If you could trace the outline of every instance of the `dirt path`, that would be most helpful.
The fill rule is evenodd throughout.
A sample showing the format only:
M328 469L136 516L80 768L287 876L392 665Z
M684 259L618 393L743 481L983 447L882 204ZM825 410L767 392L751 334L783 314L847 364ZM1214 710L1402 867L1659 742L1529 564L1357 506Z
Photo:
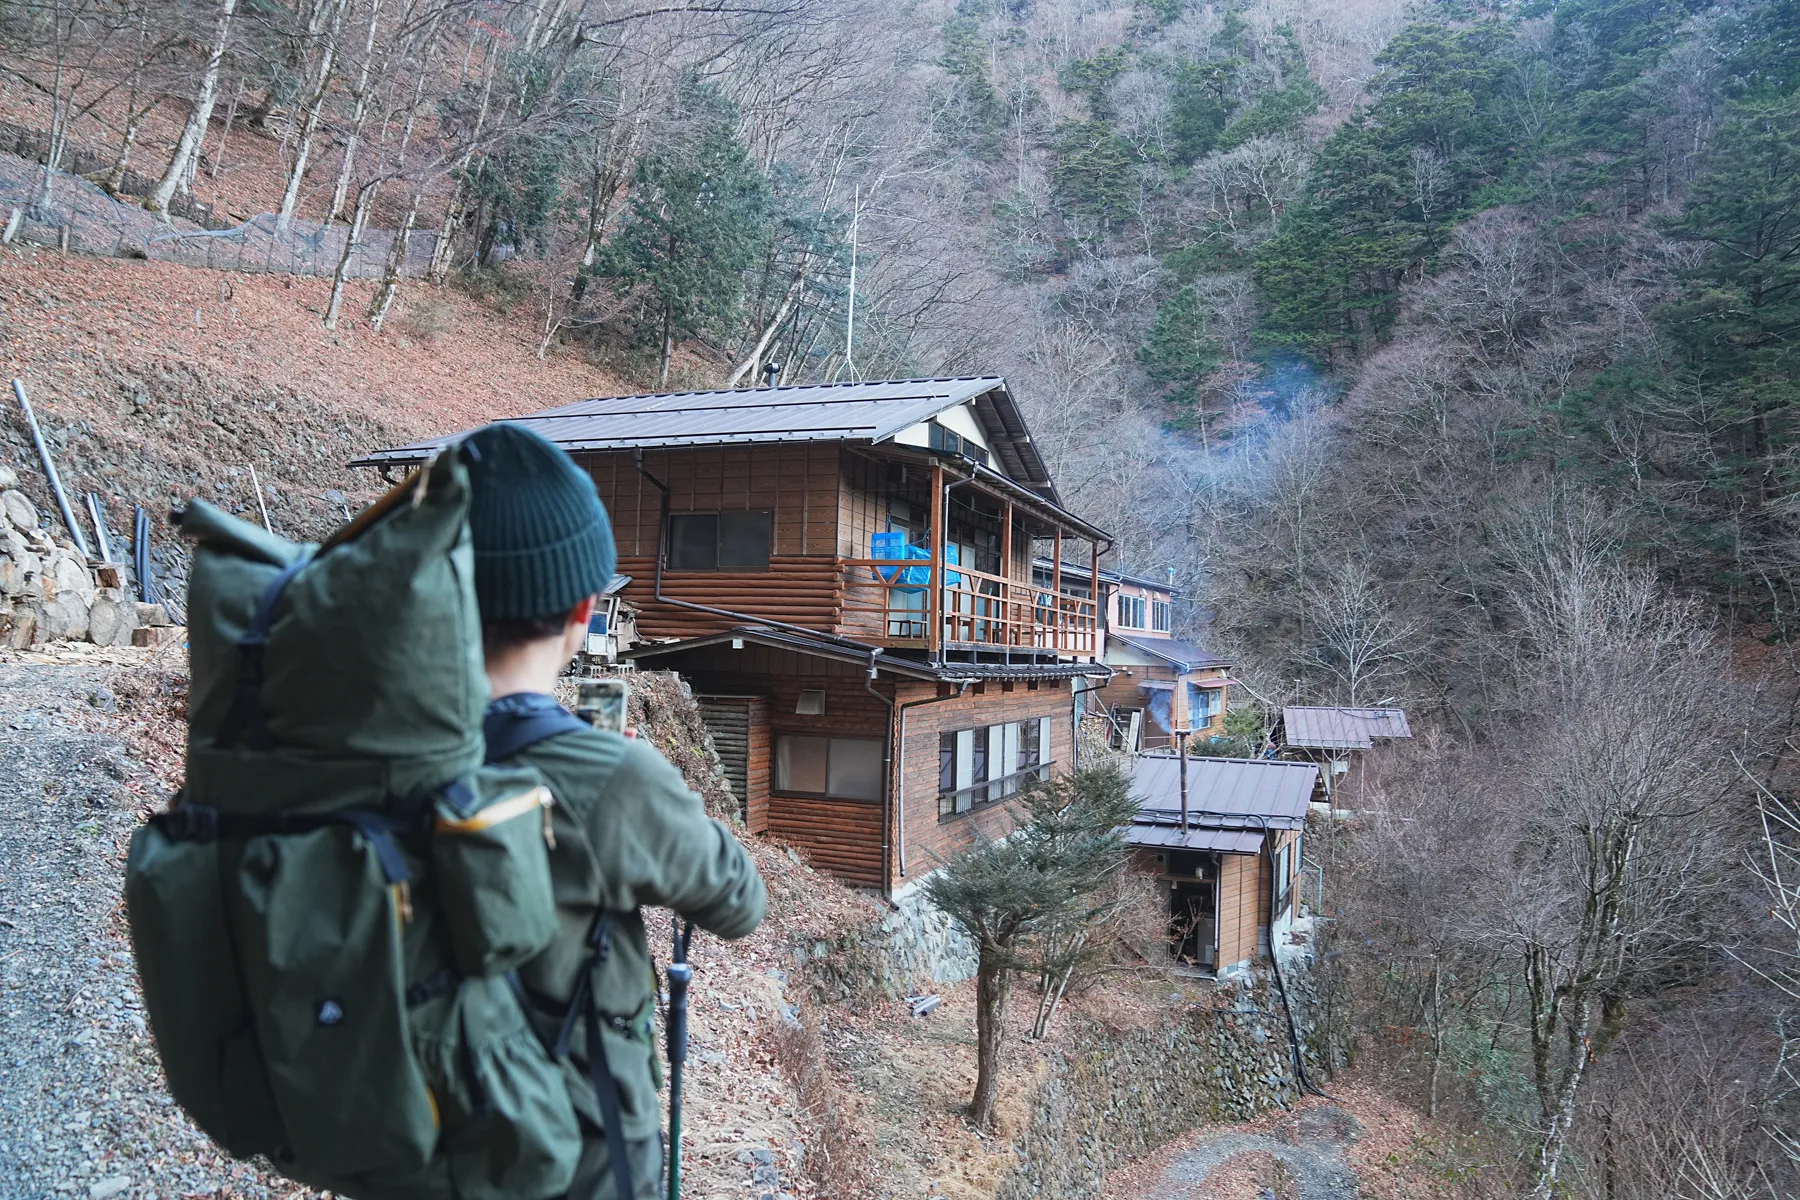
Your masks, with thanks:
M1458 1179L1469 1177L1480 1161L1459 1148L1456 1137L1373 1084L1347 1075L1330 1082L1331 1098L1307 1097L1290 1111L1269 1113L1249 1123L1198 1128L1133 1164L1109 1174L1103 1200L1461 1200L1471 1194Z
M1355 1119L1334 1104L1305 1110L1270 1134L1248 1133L1219 1133L1204 1139L1175 1158L1163 1173L1160 1182L1140 1194L1144 1200L1182 1200L1203 1195L1276 1194L1287 1188L1267 1185L1252 1172L1237 1171L1238 1179L1219 1178L1235 1158L1266 1154L1280 1164L1295 1200L1354 1200L1359 1194L1358 1180L1344 1160L1344 1150L1361 1132ZM1254 1186L1255 1192L1242 1191L1233 1184ZM1218 1186L1202 1188L1210 1182Z

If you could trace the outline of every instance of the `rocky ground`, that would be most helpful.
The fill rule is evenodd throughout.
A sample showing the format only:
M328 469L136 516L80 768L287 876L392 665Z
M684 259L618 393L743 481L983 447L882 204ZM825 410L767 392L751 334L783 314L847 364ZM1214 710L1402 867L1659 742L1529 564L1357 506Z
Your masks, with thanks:
M141 813L162 801L167 777L147 765L128 740L128 729L180 701L179 685L149 651L117 650L36 663L15 652L0 660L0 822L0 1082L0 1195L24 1198L71 1196L100 1200L228 1194L250 1200L306 1194L221 1155L183 1116L164 1091L141 1005L120 904L124 853Z

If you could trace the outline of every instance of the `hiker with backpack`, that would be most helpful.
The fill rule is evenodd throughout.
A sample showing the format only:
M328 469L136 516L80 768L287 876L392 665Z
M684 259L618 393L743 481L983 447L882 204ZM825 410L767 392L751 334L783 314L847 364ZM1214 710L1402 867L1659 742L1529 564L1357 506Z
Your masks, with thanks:
M629 1183L604 1184L610 1171L618 1171L605 1136L586 1139L570 1197L661 1197L663 1153L657 1093L660 1077L652 1027L655 975L640 907L666 907L714 935L736 939L754 931L764 915L766 891L747 854L724 825L705 816L702 800L688 788L677 770L645 742L590 727L560 707L551 693L556 680L585 639L593 606L613 575L616 557L608 519L591 480L560 448L521 426L501 423L479 429L467 441L480 457L470 466L472 499L469 516L486 670L493 698L484 723L489 761L533 767L554 794L552 864L560 931L549 949L519 969L520 979L545 1021L560 1021L585 969L599 1014L604 1064L616 1086ZM607 1100L604 1078L597 1087L576 1087L577 1107L591 1127L604 1132ZM594 1066L585 1038L573 1057Z
M643 1200L661 1196L662 1150L652 1029L656 980L639 907L660 904L722 937L746 936L763 918L766 892L745 851L651 746L579 722L549 696L616 564L609 523L592 483L559 448L517 426L496 425L445 449L319 546L293 543L196 499L173 516L191 543L186 779L178 796L134 833L126 869L126 906L147 1015L172 1096L234 1158L259 1156L288 1178L356 1200Z

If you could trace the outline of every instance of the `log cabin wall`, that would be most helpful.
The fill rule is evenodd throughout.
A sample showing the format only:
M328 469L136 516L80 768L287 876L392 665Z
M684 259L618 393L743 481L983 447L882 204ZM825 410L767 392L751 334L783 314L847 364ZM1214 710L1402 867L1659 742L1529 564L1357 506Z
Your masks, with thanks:
M768 445L644 451L644 468L670 488L670 513L769 510L773 516L770 566L766 571L665 571L665 596L829 632L838 627L843 589L837 563L839 511L839 448L834 444L780 444ZM618 572L633 578L623 595L639 608L638 629L644 638L692 637L721 631L741 622L658 603L654 598L654 577L660 530L661 493L638 472L630 453L581 455L612 520L619 558Z
M764 815L764 829L752 829L790 843L811 865L854 887L882 887L883 802L786 795L777 789L771 768L778 739L784 734L865 738L886 741L889 729L888 708L865 689L866 672L854 665L751 644L740 651L714 645L659 660L656 667L678 670L698 695L756 696L760 701L752 716L762 727L750 730L753 747L759 738L768 748L764 772L750 780L747 808ZM797 714L802 691L824 691L823 715ZM895 685L880 679L875 686L890 698Z
M1009 801L992 802L944 819L938 816L939 780L939 737L940 733L1042 717L1051 717L1051 742L1045 753L1057 773L1070 769L1073 759L1071 684L1068 680L1043 680L1034 691L1025 680L1008 685L991 680L958 699L912 709L905 717L906 730L902 764L906 873L902 876L898 836L894 841L893 885L897 888L922 877L974 842L977 835L1000 836L1012 830L1017 806ZM900 683L896 698L903 703L937 696L936 685L911 681Z

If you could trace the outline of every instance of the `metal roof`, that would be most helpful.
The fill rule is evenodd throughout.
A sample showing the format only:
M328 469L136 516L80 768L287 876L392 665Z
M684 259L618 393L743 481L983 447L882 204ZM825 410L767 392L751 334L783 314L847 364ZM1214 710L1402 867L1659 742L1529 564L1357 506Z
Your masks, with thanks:
M1283 743L1294 747L1325 749L1369 749L1375 738L1408 738L1412 736L1403 710L1390 708L1359 708L1328 706L1295 706L1283 708Z
M1226 667L1228 662L1197 646L1171 638L1151 638L1131 636L1109 629L1108 638L1117 640L1141 652L1164 660L1182 671L1188 671L1211 667Z
M1003 377L900 380L651 394L587 399L508 420L529 426L571 452L786 442L859 441L878 443L960 404L971 404L995 460L1006 476L1053 501L1057 499L1052 481ZM423 460L432 450L463 435L454 434L371 453L353 461L352 466L409 463Z
M1159 581L1103 567L1099 571L1102 582L1123 582L1169 593L1173 596L1182 596L1181 591L1165 580ZM1065 559L1062 572L1065 579L1072 578L1089 581L1091 573L1088 565L1071 563ZM1034 571L1042 571L1047 579L1054 568L1054 560L1046 557L1035 557L1032 562Z
M1319 771L1313 763L1257 759L1189 757L1187 763L1189 824L1215 828L1261 829L1261 822L1252 818L1266 818L1270 828L1296 828L1303 825ZM1172 755L1147 755L1134 758L1131 767L1134 788L1142 807L1136 823L1161 824L1180 820L1180 759Z
M1252 831L1199 828L1191 826L1184 834L1177 825L1135 823L1125 827L1125 844L1135 848L1168 848L1241 854L1253 854L1259 850L1264 836L1260 829Z
M1139 689L1155 691L1174 691L1178 681L1146 679L1138 682ZM1230 680L1220 678L1218 679L1196 680L1189 681L1189 686L1212 689L1223 689L1229 686Z
M880 648L847 639L811 638L786 630L762 626L742 626L720 633L671 642L640 644L620 656L638 662L737 641L865 666L872 664L879 670L904 677L950 683L1016 680L1060 680L1084 676L1109 677L1112 670L1099 663L1063 662L1032 664L974 663L950 662L937 667L927 661L879 652L871 659L871 652Z

